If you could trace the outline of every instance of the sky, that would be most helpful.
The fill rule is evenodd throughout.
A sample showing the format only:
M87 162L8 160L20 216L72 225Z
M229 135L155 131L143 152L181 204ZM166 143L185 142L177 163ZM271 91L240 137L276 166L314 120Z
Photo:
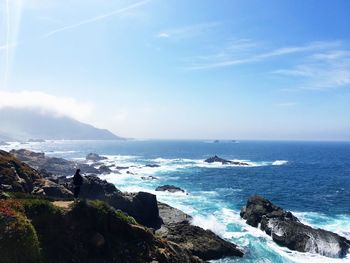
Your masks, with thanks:
M350 140L350 1L344 0L266 0L89 0L0 0L0 107L33 108L68 116L110 130L120 136L136 138L179 139L247 139L278 140Z

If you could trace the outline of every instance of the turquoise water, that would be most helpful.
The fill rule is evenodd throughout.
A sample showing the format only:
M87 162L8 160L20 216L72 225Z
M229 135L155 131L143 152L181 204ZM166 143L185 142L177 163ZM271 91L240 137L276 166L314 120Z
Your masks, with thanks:
M295 252L279 247L266 235L258 229L247 226L239 216L239 211L251 194L261 194L276 204L292 211L304 222L313 226L333 231L350 238L350 143L340 142L267 142L242 141L237 143L231 141L216 143L208 141L93 141L86 142L78 141L55 141L57 142L33 143L22 145L14 144L6 148L27 148L45 152L49 155L67 158L84 158L88 152L95 152L108 157L107 163L112 163L121 166L132 166L129 170L133 174L128 174L124 170L122 174L112 173L100 177L113 183L120 189L126 191L146 191L157 194L158 199L182 210L193 216L193 224L212 230L221 236L241 246L246 252L245 258L239 259L225 259L216 262L350 262L350 258L342 259L332 259L312 254ZM225 166L218 164L208 164L202 161L215 154L229 160L243 160L249 163L249 167ZM186 194L155 192L154 190L158 185L173 184L186 190ZM155 176L160 180L142 180L141 176ZM145 164L159 164L157 168L144 167Z

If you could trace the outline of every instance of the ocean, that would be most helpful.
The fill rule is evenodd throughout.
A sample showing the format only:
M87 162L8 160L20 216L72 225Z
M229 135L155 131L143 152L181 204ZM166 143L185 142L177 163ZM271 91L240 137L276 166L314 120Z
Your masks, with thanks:
M55 156L70 159L83 159L87 153L94 152L109 158L104 163L131 167L127 170L121 170L121 174L114 173L99 176L114 184L122 191L146 191L157 195L158 200L180 209L193 216L193 224L212 230L220 236L241 246L246 253L244 257L219 260L214 262L327 262L350 262L350 258L334 259L308 253L294 252L275 244L271 238L258 229L246 225L239 215L240 209L251 195L258 194L264 196L275 204L293 212L301 221L312 226L333 231L350 239L350 142L318 142L222 141L215 143L211 141L174 141L152 140L131 140L129 141L50 141L42 143L35 142L24 144L15 143L0 148L7 150L22 148L45 152L49 156ZM204 162L205 159L214 155L227 159L247 162L249 166L223 165L218 163L210 164ZM185 193L156 192L155 187L170 184L180 187L186 191ZM148 176L155 176L159 180L142 180ZM156 164L160 167L145 167L146 164Z

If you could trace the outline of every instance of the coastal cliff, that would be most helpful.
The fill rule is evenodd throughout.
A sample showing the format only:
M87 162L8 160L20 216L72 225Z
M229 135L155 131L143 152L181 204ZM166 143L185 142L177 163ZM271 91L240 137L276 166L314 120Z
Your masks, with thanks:
M72 202L72 180L42 174L28 165L20 161L13 155L0 150L0 231L2 235L0 242L0 254L5 256L5 263L20 262L151 262L179 262L203 262L228 256L243 256L242 250L235 245L222 239L212 232L190 224L188 214L184 217L181 211L176 218L175 222L168 219L174 217L175 208L168 206L166 210L163 205L158 203L155 195L146 192L130 193L124 193L120 191L113 185L93 175L84 177L84 186L81 192L82 201ZM41 154L31 152L30 156L39 155L34 157L40 159ZM167 231L155 231L160 228Z

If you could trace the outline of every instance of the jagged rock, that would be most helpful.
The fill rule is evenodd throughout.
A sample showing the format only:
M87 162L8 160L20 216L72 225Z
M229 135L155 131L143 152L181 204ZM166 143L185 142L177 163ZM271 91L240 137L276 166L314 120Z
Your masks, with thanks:
M181 211L166 204L158 202L159 213L163 221L162 227L156 231L157 235L172 241L189 250L193 254L204 260L208 260L219 259L228 256L234 256L243 257L243 252L236 245L224 240L211 231L202 229L202 228L190 224L192 217Z
M8 186L12 191L16 191L20 192L31 193L33 190L34 185L34 181L41 178L40 174L35 170L26 164L21 162L12 155L4 151L0 151L0 185Z
M32 194L41 195L56 198L69 198L73 197L73 193L69 190L63 186L57 183L52 181L45 178L43 178L35 181L34 186L34 190L33 188Z
M240 215L250 225L256 227L260 224L260 229L266 232L279 245L288 247L289 249L304 252L316 253L330 257L344 257L349 251L350 245L350 241L332 232L320 229L315 229L300 222L292 213L272 204L270 201L259 196L252 196L248 201L246 206L242 208Z
M172 207L164 203L158 202L159 213L163 223L160 229L156 231L157 235L172 241L189 250L193 254L204 260L208 260L219 259L228 256L236 256L240 257L243 256L243 252L236 245L222 239L214 233L209 230L205 230L197 226L191 225L192 217L178 209Z
M224 164L230 164L242 166L248 166L249 164L244 162L232 161L221 158L216 155L214 156L209 158L204 161L204 162L211 163L218 162Z
M241 257L245 254L234 244L226 241L222 239L211 231L209 230L205 230L197 226L193 226L186 222L182 222L178 223L172 224L167 225L168 232L166 236L162 236L176 243L189 250L193 254L204 260L208 260L219 259L223 257L232 256L236 256Z
M178 192L184 192L182 193L186 192L182 189L178 187L171 185L162 185L164 186L160 186L155 189L155 191L165 191L173 193Z
M141 179L144 180L158 180L158 178L154 176L142 176Z
M94 161L95 162L103 160L108 159L107 157L101 156L95 153L90 153L86 156L86 160L90 161Z
M20 160L26 163L35 169L39 171L45 171L44 176L46 175L50 176L49 174L56 176L70 176L74 174L77 168L81 169L82 173L89 174L100 174L101 172L97 169L91 165L70 161L62 158L52 157L48 157L43 153L38 153L23 149L18 150L11 150L10 153Z
M101 165L98 169L98 171L102 174L108 174L112 172L112 171L109 167L105 165Z
M84 179L79 196L82 198L103 200L115 208L123 211L136 219L140 223L146 226L154 228L159 228L161 223L157 203L156 196L152 194L143 192L135 193L123 193L117 189L114 185L93 175L83 177ZM72 191L74 187L72 183L72 179L65 179L64 186Z
M145 167L156 168L160 167L160 165L156 164L146 164Z
M16 208L22 204L18 202L6 201L0 203L0 228L2 235L0 239L0 253L6 262L17 262L20 255L20 262L50 262L54 263L69 262L85 262L89 263L96 262L133 262L137 263L146 262L173 263L205 263L193 255L189 251L174 243L157 237L147 228L137 224L134 219L121 212L112 208L102 201L81 201L71 204L63 211L48 201L42 200L21 200L24 209L20 209L17 213L13 211L11 205ZM2 214L3 210L10 217L20 217L17 224L9 227L14 219L8 220Z

